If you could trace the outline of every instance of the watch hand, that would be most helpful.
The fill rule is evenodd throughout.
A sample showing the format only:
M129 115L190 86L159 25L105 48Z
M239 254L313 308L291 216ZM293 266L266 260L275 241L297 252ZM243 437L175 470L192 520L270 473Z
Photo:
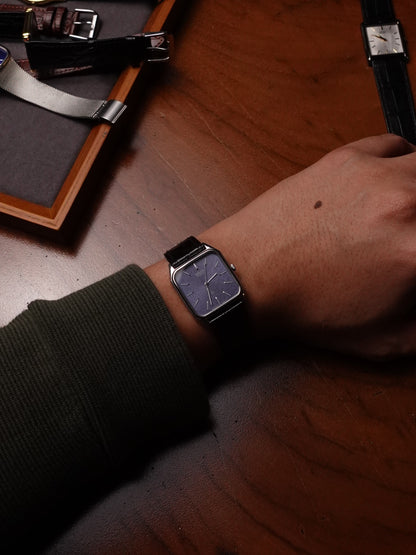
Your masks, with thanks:
M205 284L207 291L210 305L212 306L213 304L211 294L209 288L207 284Z
M374 36L376 38L377 38L386 42L388 42L388 40L382 36L380 35L371 35Z
M204 259L204 264L205 278L204 285L206 288L210 305L212 306L213 305L210 291L208 285L209 282L207 278L207 261L208 260Z
M213 274L209 280L207 280L205 284L208 285L218 274L216 273L214 274Z

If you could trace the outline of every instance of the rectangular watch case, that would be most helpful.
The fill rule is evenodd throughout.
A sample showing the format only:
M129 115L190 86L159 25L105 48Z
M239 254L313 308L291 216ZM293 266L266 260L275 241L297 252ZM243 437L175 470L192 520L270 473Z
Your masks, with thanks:
M400 21L396 20L388 24L361 24L361 30L363 42L368 63L371 67L373 58L379 56L394 56L398 54L407 59L407 52L405 38ZM372 32L375 36L379 36L381 40L380 44L384 46L381 50L377 48L377 44L372 44L371 39ZM377 42L376 37L372 41ZM385 38L382 34L386 33Z

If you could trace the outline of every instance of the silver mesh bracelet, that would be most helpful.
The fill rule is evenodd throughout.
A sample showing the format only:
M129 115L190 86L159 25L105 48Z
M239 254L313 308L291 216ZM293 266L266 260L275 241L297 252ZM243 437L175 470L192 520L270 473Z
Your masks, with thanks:
M39 81L24 71L12 58L7 48L0 44L0 88L16 96L21 99L53 112L69 117L87 119L100 123L114 124L125 110L127 106L118 100L99 100L80 97L69 94Z

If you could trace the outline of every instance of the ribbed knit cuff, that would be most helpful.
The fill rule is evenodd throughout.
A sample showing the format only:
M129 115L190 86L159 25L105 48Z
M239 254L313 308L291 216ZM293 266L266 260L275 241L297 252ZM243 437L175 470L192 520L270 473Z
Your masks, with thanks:
M132 453L143 463L149 454L149 442L192 428L206 420L208 412L208 402L201 378L179 333L157 290L144 272L133 265L120 272L78 292L57 301L34 301L28 309L0 331L0 545L22 522L35 524L40 518L48 522L48 513L55 511L72 496L87 491L99 482L111 478Z
M36 301L28 307L51 340L58 366L72 381L77 394L107 452L113 461L122 460L136 444L160 434L167 435L207 416L208 404L201 377L159 293L145 273L136 266L129 266L118 273L58 301Z

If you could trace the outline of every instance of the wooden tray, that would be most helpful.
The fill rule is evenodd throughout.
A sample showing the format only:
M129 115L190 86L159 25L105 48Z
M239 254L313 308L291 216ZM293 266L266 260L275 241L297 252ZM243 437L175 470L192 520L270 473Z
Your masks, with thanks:
M1 108L0 113L0 214L7 218L54 230L60 229L81 189L92 172L94 163L108 138L129 120L129 108L113 127L106 124L95 125L62 117L21 101L0 91ZM71 0L65 4L70 8L90 8L96 10L102 21L99 37L121 36L144 31L158 31L164 29L178 0L163 0L159 3L140 0L123 0L113 3L97 0L76 2ZM101 73L86 75L75 75L51 79L47 83L73 94L95 98L114 98L124 102L136 81L144 76L143 65L137 68L128 67L120 74ZM16 58L25 57L24 46L20 43L3 42ZM17 4L18 0L10 0Z

